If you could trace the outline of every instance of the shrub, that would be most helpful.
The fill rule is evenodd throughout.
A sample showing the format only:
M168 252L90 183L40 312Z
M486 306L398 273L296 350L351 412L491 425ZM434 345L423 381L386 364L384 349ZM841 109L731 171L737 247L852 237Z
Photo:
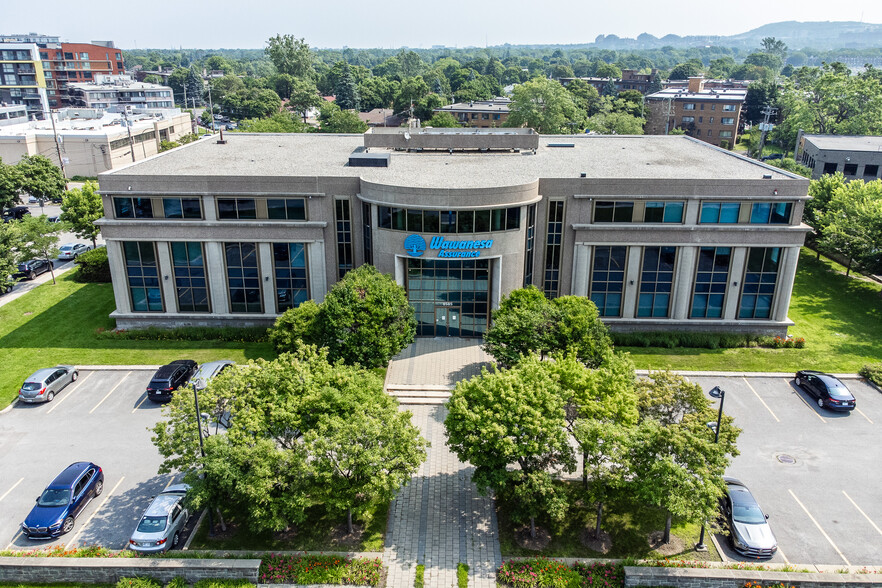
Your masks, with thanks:
M416 566L416 573L414 581L414 588L424 588L425 586L424 579L425 567L422 563Z
M181 327L169 329L154 327L149 327L144 329L109 331L102 330L97 333L99 338L108 339L169 341L177 340L188 341L217 341L240 342L267 342L267 329L263 327Z
M458 588L468 588L468 578L469 566L463 563L459 563L457 567L457 584Z
M238 588L251 587L254 585L246 579L203 579L196 582L193 586L193 588ZM185 586L186 584L181 585Z
M135 577L131 578L122 578L115 584L116 588L162 588L162 583L151 578L145 577Z
M504 562L497 572L497 580L500 584L514 588L552 587L557 588L579 588L582 584L583 577L575 570L558 561L542 558L533 558L529 559Z
M175 577L170 581L166 584L165 588L187 588L189 585L185 579L181 577Z
M581 586L585 588L619 588L624 586L624 566L620 564L616 564L599 562L594 563L576 562L572 567L584 580Z
M876 385L882 385L882 363L877 363L875 364L869 364L865 365L860 369L859 374L866 379Z
M111 277L106 246L93 249L77 256L75 263L79 269L75 276L76 282L92 282L107 283L111 282Z
M305 554L295 555L270 554L263 556L259 571L259 583L328 584L343 584L361 586L379 586L383 568L381 559L353 559L330 555L309 555Z

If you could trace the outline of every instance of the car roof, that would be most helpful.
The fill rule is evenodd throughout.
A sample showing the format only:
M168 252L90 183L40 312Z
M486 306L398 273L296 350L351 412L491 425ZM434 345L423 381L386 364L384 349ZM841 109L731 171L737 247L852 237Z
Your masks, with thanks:
M84 461L82 462L76 462L70 465L61 472L53 481L50 485L50 487L68 487L74 483L84 471L91 467L96 467L93 463Z
M24 382L40 382L52 374L57 370L61 368L66 369L74 368L73 366L67 365L59 365L54 367L48 368L42 368L38 370L29 376Z
M162 493L155 497L144 513L145 516L164 516L168 515L174 505L178 503L183 497L181 493Z
M67 243L65 244L60 246L60 249L71 248L72 248L82 245L78 243Z
M169 379L181 365L186 365L192 360L176 360L159 368L154 374L153 379Z
M196 375L201 376L212 375L225 366L234 364L234 362L230 360L218 360L201 364Z
M748 488L740 482L737 481L733 482L727 482L727 487L728 493L733 504L749 506L758 506L757 502Z

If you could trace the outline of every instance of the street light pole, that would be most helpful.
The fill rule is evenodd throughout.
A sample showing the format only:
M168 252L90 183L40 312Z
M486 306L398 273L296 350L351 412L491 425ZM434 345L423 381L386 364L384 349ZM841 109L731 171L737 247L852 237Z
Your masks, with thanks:
M195 382L192 385L194 397L196 417L196 421L198 432L200 448L200 452L203 459L205 458L205 454L203 440L202 425L201 414L199 406L198 394ZM211 512L211 504L208 507L208 520L209 536L214 536L213 525L213 520Z
M714 429L715 433L714 443L717 444L719 441L721 422L725 397L725 391L718 386L715 386L709 393L710 396L720 398L720 403L716 425ZM706 525L703 523L701 528L699 540L695 546L695 550L700 552L707 551L707 547L704 543ZM710 425L714 423L709 423Z

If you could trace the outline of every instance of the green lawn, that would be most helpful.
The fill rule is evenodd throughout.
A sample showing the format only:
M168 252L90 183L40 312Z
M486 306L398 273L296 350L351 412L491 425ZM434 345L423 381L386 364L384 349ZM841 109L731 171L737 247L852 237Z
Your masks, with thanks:
M882 286L874 282L844 275L845 268L825 258L817 262L813 251L803 247L800 258L789 313L795 324L788 332L795 337L803 337L807 343L804 349L737 348L733 349L675 349L620 347L616 349L630 352L638 369L710 370L723 371L769 371L794 372L800 369L813 369L831 372L856 373L864 364L882 361Z
M95 335L98 328L113 329L116 325L108 316L115 308L111 284L79 284L72 280L72 271L59 276L56 286L49 282L0 308L0 409L15 400L21 381L37 369L58 364L163 364L176 359L188 358L201 362L219 359L229 359L239 362L259 357L275 357L271 344L206 341L146 341L101 339Z

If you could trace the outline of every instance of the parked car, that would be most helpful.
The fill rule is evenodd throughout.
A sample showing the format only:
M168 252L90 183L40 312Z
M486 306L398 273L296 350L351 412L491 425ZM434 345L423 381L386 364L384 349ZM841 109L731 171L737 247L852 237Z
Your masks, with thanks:
M191 360L177 360L161 367L156 372L148 385L146 390L149 399L155 402L167 402L171 400L173 391L178 388L187 384L197 369L197 365L195 361Z
M776 154L772 154L765 156L764 155L761 159L762 161L779 160L783 159L783 154L777 153Z
M62 245L59 249L60 252L58 256L58 260L69 260L76 259L78 255L86 252L92 249L90 245L79 243L70 243Z
M52 261L43 259L31 259L18 265L18 271L12 277L18 279L18 278L32 280L38 275L49 271L54 268L54 264Z
M56 477L36 500L36 504L21 524L21 529L24 535L31 539L50 539L69 532L73 529L77 517L89 502L102 493L104 485L104 474L100 467L90 462L75 462L66 468Z
M731 477L723 477L727 487L727 492L720 500L720 508L729 528L729 535L730 543L737 552L751 557L762 558L770 558L777 552L777 541L768 523L768 515L764 514L750 491L743 482Z
M129 548L135 551L152 553L166 551L178 546L183 529L189 517L189 513L182 503L190 486L185 484L170 486L154 498L143 514L129 541Z
M841 381L829 374L810 370L801 370L795 374L795 383L809 394L815 398L819 407L837 411L849 411L854 410L856 403L855 397Z
M29 195L28 200L29 204L35 204L39 203L40 199L33 195Z
M18 397L21 402L31 403L50 402L65 386L77 379L79 373L74 365L61 365L51 368L39 369L26 379L19 390Z
M62 222L60 218L60 216L50 216L46 219L51 223L58 223Z
M2 216L3 222L10 222L14 220L21 220L25 216L30 216L31 214L29 208L26 206L17 206L4 210Z
M209 381L221 373L230 366L236 363L230 360L217 360L219 361L208 362L201 365L193 377L192 380L197 389L204 389Z

